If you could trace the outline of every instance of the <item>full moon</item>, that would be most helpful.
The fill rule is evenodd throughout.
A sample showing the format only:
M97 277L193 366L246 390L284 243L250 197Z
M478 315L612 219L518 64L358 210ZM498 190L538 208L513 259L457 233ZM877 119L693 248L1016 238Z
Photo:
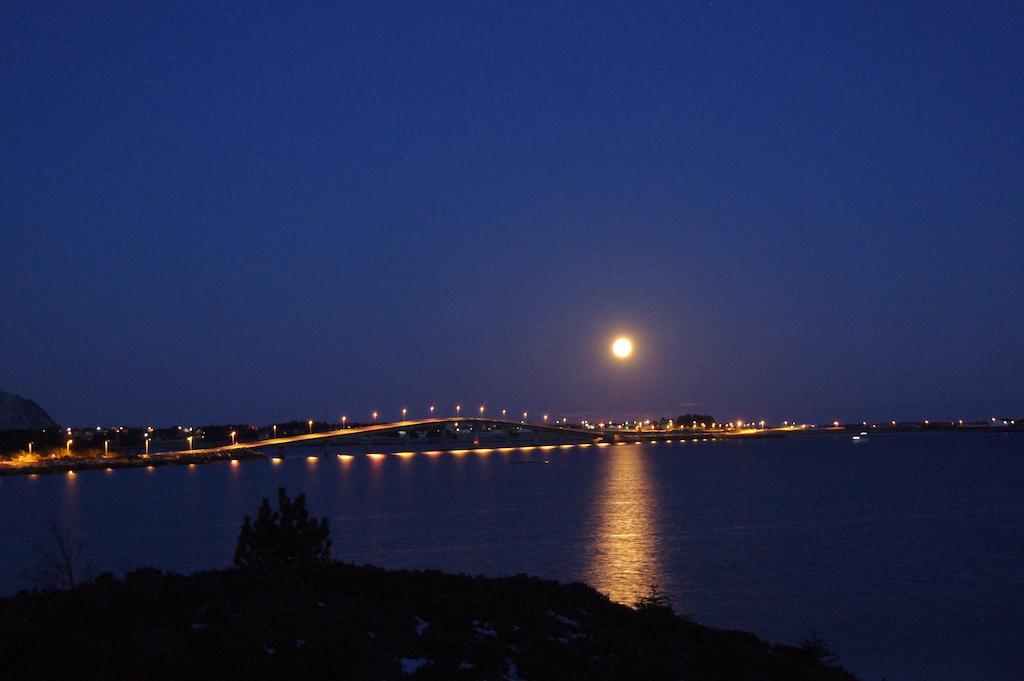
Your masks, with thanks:
M611 347L612 352L618 359L625 359L631 356L633 352L633 343L628 337L618 337L613 343Z

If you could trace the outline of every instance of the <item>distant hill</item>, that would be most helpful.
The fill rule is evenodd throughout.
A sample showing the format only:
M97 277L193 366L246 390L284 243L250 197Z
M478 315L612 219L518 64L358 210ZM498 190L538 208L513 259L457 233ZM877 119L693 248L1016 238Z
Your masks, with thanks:
M0 430L35 430L47 428L55 428L60 426L37 404L33 401L20 396L0 391Z

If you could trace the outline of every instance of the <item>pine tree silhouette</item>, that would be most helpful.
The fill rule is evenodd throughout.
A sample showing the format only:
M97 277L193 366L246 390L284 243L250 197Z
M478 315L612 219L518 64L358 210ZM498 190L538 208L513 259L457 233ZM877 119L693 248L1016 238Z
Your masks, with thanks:
M246 515L238 538L233 563L240 568L272 569L330 560L331 543L327 518L316 519L309 516L305 495L300 493L292 502L283 487L278 490L278 512L272 509L268 498L264 497L254 522Z

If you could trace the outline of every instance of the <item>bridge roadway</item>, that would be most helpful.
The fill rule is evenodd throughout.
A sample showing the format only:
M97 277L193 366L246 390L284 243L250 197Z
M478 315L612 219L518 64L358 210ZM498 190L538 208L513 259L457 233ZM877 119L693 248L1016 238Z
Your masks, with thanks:
M213 454L306 442L382 434L410 430L423 430L440 425L470 424L474 426L498 426L511 431L513 429L555 433L562 435L569 434L592 441L600 437L602 433L575 428L478 417L444 417L402 421L339 429L330 431L308 433L214 447L151 453L150 458L157 458L187 455Z

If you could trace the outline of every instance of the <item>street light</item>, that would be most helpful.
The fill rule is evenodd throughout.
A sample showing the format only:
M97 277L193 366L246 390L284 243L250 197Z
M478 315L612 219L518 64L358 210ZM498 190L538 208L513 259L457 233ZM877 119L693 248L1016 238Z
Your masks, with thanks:
M432 404L429 408L430 417L433 418L435 410L435 406L433 405Z
M34 443L33 442L29 442L28 445L28 452L30 456L32 453L33 445Z
M72 440L73 439L68 439L66 443L67 453L69 456L71 452Z
M275 423L272 427L274 437L276 438L277 434L277 426Z
M458 417L460 413L461 409L461 405L456 405L456 417Z
M347 416L342 416L341 419L342 424L342 428L345 429L346 428Z
M148 432L145 436L145 454L148 456L150 448L150 442L149 435Z
M479 412L481 417L483 417L485 409L485 408L482 404L479 408Z
M104 440L104 453L106 456L109 452L109 440Z
M231 442L232 440L232 445L236 445L236 437L237 433L234 430L230 432Z
M505 420L507 411L506 409L502 409L501 411L502 415L502 419Z
M313 420L309 420L307 422L310 435L312 432Z
M189 451L192 451L193 437L191 435L186 438L188 442L188 447Z
M407 408L402 408L401 412L403 421L406 419L407 411L408 411Z
M527 418L528 414L525 410L522 415L523 419L524 424Z
M373 423L376 424L378 416L378 412L377 411L373 411L372 414Z

